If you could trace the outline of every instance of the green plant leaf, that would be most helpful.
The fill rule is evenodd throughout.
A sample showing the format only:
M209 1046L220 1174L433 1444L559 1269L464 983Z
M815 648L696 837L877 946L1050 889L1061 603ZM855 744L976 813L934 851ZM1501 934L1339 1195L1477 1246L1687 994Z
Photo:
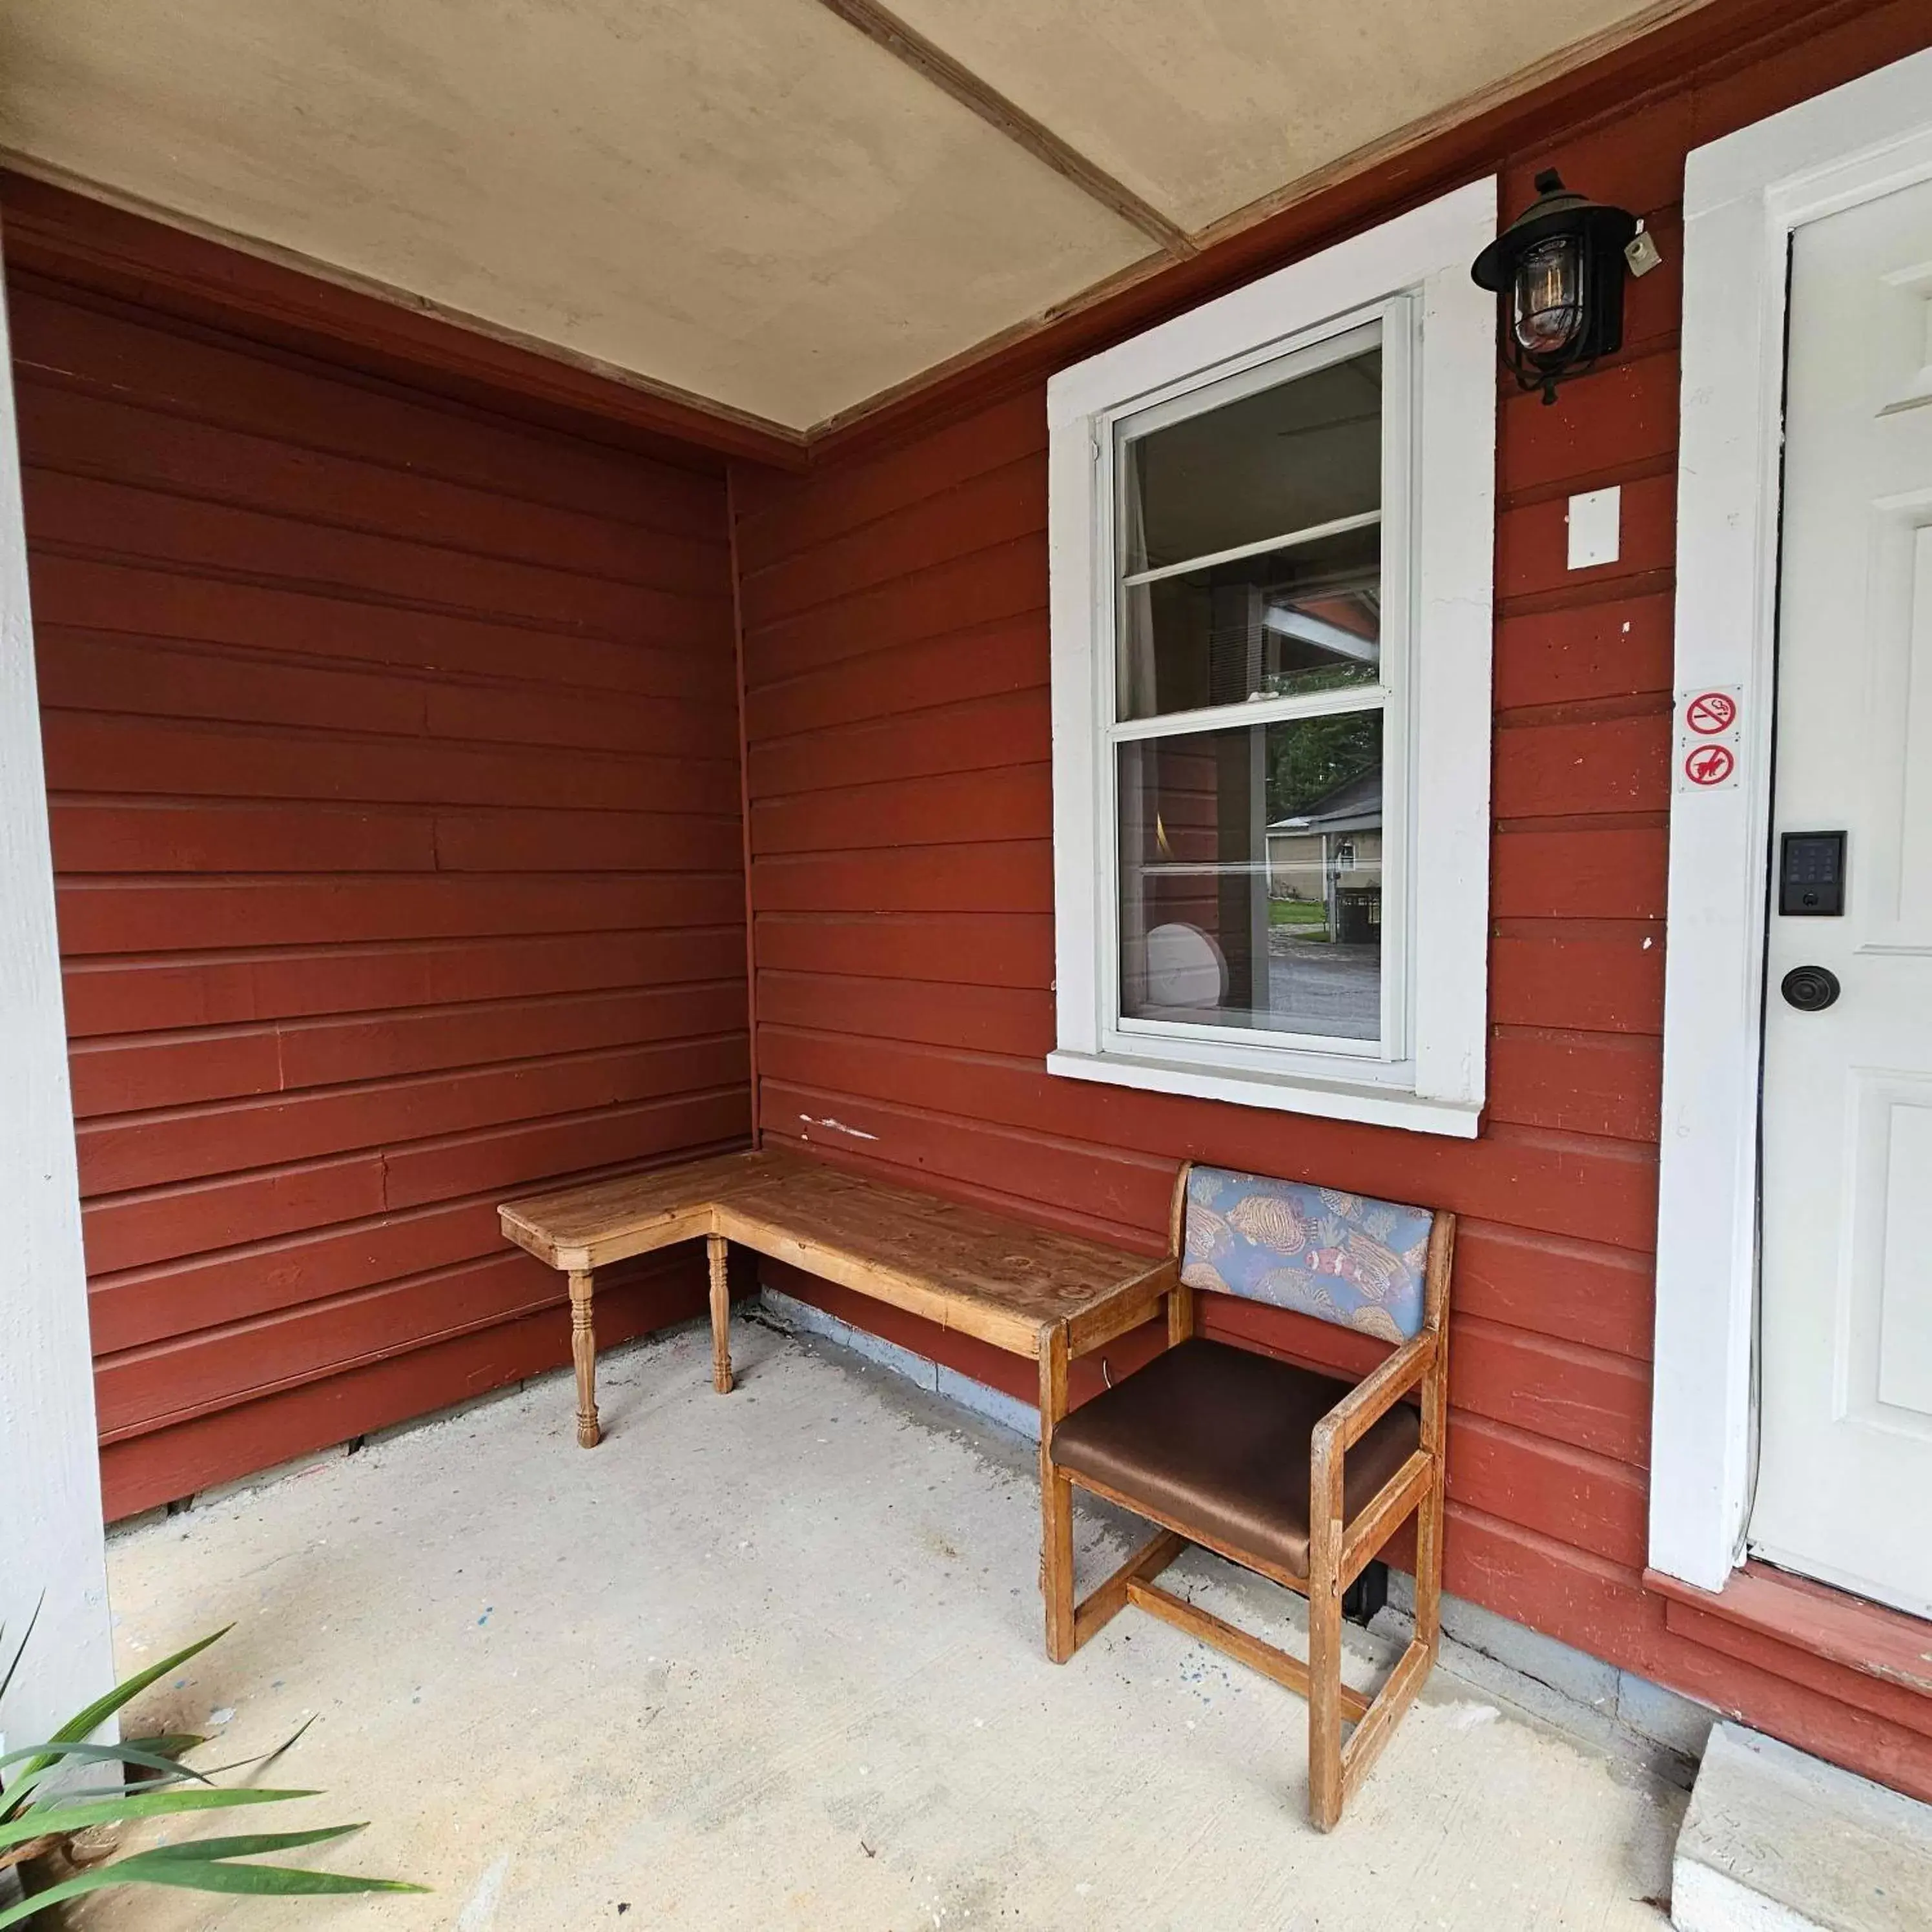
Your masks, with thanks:
M17 1759L34 1759L34 1767L22 1772L5 1790L4 1808L0 1808L0 1825L26 1815L37 1788L67 1770L73 1762L123 1762L154 1768L154 1774L130 1786L109 1787L106 1790L147 1790L192 1779L206 1784L211 1778L169 1756L149 1752L137 1744L101 1745L65 1743L25 1747L0 1757L0 1766ZM62 1802L83 1795L100 1795L100 1787L94 1787L85 1794L67 1788L56 1794ZM38 1802L45 1804L47 1795L42 1792Z
M0 1848L48 1833L68 1833L134 1819L284 1800L320 1795L310 1790L260 1790L244 1787L215 1787L146 1793L131 1792L112 1798L35 1807L26 1818L0 1824Z
M20 1748L0 1755L0 1767L36 1756L89 1762L117 1760L154 1768L168 1774L209 1781L203 1774L180 1762L177 1758L156 1752L140 1743L100 1745L74 1742L47 1742ZM22 1773L15 1786L8 1787L10 1797L29 1777L45 1774L59 1767L50 1763L40 1773Z
M282 1743L268 1752L201 1770L182 1762L180 1753L207 1742L205 1738L183 1733L138 1740L117 1746L44 1744L26 1747L0 1760L0 1765L40 1752L58 1751L63 1757L85 1756L106 1759L122 1759L155 1768L156 1774L126 1787L131 1793L190 1779L206 1784L228 1773L252 1767L266 1767L290 1750L316 1720L313 1714ZM57 1766L22 1776L7 1794L13 1798L23 1792L31 1784L54 1776L60 1767ZM80 1795L63 1788L63 1798Z
M67 1900L118 1882L113 1876L114 1867L97 1868L30 1896L9 1908L0 1910L0 1931L19 1924Z
M244 1762L258 1762L264 1766L272 1763L284 1754L295 1745L316 1720L317 1713L313 1713L304 1720L294 1732L280 1744L257 1760Z
M207 1774L210 1778L250 1767L265 1768L274 1762L291 1749L315 1720L316 1714L312 1714L281 1744L266 1754L210 1768Z
M116 1797L126 1792L129 1787L123 1783L108 1784L61 1787L59 1796L62 1802L88 1801ZM145 1781L142 1789L148 1788Z
M146 1669L119 1684L80 1712L57 1730L52 1742L58 1744L85 1741L110 1717L155 1682L226 1634L232 1624ZM44 1756L29 1763L28 1771L38 1771L53 1760ZM11 1816L11 1808L0 1812L0 1820Z
M55 1733L55 1742L80 1741L88 1737L101 1723L162 1677L209 1647L234 1627L231 1624L135 1674L77 1714Z
M167 1758L178 1761L187 1751L208 1742L206 1737L194 1734L178 1733L137 1737L127 1742Z
M44 1604L46 1592L43 1590L28 1619L27 1627L4 1673L0 1675L0 1700L4 1698L11 1683ZM4 1638L4 1628L0 1628L0 1638Z
M94 1891L123 1883L148 1882L214 1892L281 1896L384 1892L422 1893L429 1888L406 1882L279 1867L230 1863L206 1856L207 1847L228 1841L210 1840L141 1852L79 1874L0 1912L0 1932L52 1906ZM273 1840L290 1844L317 1842L358 1828L351 1826L310 1833L266 1835L260 1849L274 1849Z
M267 1833L202 1839L183 1840L180 1844L149 1848L135 1856L154 1858L226 1859L250 1856L264 1852L286 1850L344 1838L366 1828L366 1821L292 1832Z
M68 1900L119 1884L140 1882L158 1883L209 1892L276 1895L382 1892L423 1892L428 1888L404 1882L278 1868L180 1859L143 1864L151 1854L138 1854L113 1864L91 1869L0 1912L0 1932Z
M218 1640L232 1624L140 1671L73 1717L46 1742L0 1754L0 1767L20 1763L22 1770L0 1796L0 1850L107 1824L317 1796L312 1791L214 1786L206 1773L182 1762L182 1754L206 1741L190 1734L154 1735L114 1744L91 1744L91 1733L148 1687ZM286 1832L247 1834L156 1846L79 1873L0 1912L0 1932L72 1898L112 1886L143 1882L230 1894L285 1895L422 1892L428 1888L409 1882L234 1862L339 1839L364 1828L352 1824ZM28 1796L61 1771L80 1763L118 1764L147 1770L154 1775L134 1785L59 1790L28 1805ZM311 1718L273 1751L217 1768L217 1773L273 1762L300 1739ZM40 1612L38 1604L0 1679L0 1694L10 1684ZM197 1789L156 1789L182 1785L191 1779Z
M163 1883L212 1892L274 1895L427 1892L428 1888L408 1882L283 1867L182 1858L158 1858L144 1852L118 1862L106 1870L145 1882Z

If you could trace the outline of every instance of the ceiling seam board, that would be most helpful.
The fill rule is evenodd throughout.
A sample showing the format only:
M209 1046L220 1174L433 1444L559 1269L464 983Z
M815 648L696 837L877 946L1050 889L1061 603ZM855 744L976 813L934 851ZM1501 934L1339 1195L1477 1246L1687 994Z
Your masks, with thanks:
M932 84L977 114L993 128L1149 236L1168 255L1182 258L1196 251L1188 232L965 66L874 0L819 0L820 4Z

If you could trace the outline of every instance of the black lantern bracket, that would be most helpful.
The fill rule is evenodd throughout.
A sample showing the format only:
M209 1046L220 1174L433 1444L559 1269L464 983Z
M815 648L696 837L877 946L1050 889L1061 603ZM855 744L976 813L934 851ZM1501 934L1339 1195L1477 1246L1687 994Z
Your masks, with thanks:
M1624 288L1627 274L1646 274L1662 260L1654 239L1629 211L1592 201L1565 187L1557 170L1549 168L1536 176L1538 198L1478 256L1471 272L1476 284L1498 295L1499 358L1524 391L1540 390L1546 404L1554 404L1559 383L1586 370L1622 346Z

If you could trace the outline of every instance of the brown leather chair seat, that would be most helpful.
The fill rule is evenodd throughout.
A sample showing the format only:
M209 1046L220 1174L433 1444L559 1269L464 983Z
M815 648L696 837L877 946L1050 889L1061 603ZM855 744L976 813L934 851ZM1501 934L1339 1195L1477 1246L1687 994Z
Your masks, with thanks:
M1168 1350L1059 1423L1052 1437L1053 1462L1178 1526L1187 1526L1303 1579L1309 1574L1311 1436L1317 1421L1351 1391L1349 1384L1240 1348L1197 1337ZM1374 1424L1344 1458L1345 1518L1352 1521L1419 1445L1420 1421L1415 1409L1400 1402Z

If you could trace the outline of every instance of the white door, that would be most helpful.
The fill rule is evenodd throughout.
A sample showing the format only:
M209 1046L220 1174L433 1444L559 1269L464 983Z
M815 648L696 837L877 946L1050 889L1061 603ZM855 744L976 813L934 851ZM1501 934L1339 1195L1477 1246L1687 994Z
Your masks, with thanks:
M1925 182L1802 226L1792 243L1763 1119L1759 1466L1750 1541L1762 1558L1922 1615L1932 1615L1932 182ZM1830 847L1801 846L1792 885L1780 884L1785 834L1845 833L1843 916L1796 910L1808 894L1829 904ZM1806 1011L1781 990L1792 970L1810 965L1835 976L1836 1000Z

